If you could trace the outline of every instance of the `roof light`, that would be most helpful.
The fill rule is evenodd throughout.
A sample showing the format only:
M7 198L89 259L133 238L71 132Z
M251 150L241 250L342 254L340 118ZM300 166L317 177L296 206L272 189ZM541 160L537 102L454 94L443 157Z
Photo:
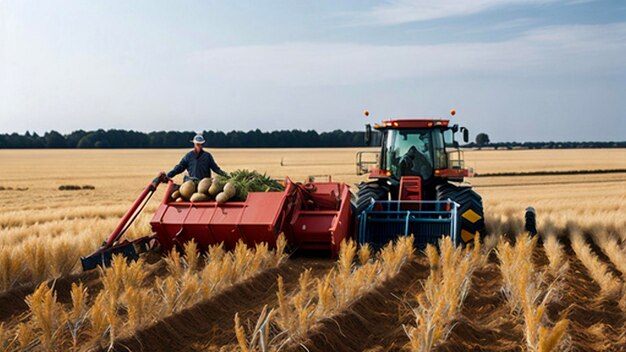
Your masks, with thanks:
M399 123L398 125L398 122L393 122L393 126L396 127L398 127Z
M365 117L368 117L370 113L369 112L368 110L364 110L363 113Z
M456 110L453 108L451 109L450 110L450 115L453 116L456 114Z

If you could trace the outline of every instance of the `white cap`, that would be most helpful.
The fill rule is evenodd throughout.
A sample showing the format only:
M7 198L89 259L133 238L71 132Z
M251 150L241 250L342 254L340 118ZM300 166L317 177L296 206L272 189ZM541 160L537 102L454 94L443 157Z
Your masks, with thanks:
M191 141L192 143L197 144L203 144L205 143L205 139L204 138L201 134L197 134Z

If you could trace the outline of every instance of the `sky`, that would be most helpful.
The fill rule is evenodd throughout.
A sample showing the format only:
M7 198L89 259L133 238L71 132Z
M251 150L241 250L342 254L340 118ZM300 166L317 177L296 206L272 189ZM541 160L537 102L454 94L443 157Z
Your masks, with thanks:
M448 118L451 107L458 112L451 120L470 129L470 134L487 133L493 141L626 141L626 1L574 0L415 0L218 1L0 0L0 133L88 130L117 128L142 131L173 130L249 130L314 129L321 132L337 129L362 130L365 124L388 118ZM362 112L366 109L371 113L367 119Z

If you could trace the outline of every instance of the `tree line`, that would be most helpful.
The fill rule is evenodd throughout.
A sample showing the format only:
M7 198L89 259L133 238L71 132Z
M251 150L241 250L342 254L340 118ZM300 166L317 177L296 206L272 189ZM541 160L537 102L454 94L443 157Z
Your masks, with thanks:
M41 135L28 132L22 135L17 133L7 134L0 134L0 149L19 148L135 148L182 148L191 146L190 140L197 134L191 131L157 131L148 133L113 129L109 130L100 129L95 131L88 131L80 130L64 135L54 130ZM206 141L205 146L209 147L232 148L269 148L292 147L347 147L364 146L364 132L345 131L339 130L319 133L313 130L290 130L263 132L258 129L249 131L232 131L228 132L214 131L203 131L202 134Z
M191 131L158 131L146 133L142 132L112 129L108 130L99 129L95 131L89 131L79 130L65 135L53 130L40 135L28 131L24 134L13 133L9 134L0 134L0 149L55 148L185 148L190 146L190 141L196 133ZM319 133L313 130L288 130L265 132L258 130L225 132L217 131L202 131L203 136L206 140L205 146L223 148L269 148L310 147L364 147L364 132L338 130ZM487 147L499 149L515 149L519 148L534 149L589 148L626 148L626 141L616 142L505 142L491 143L487 134L477 134L476 142L468 143L465 147ZM374 134L374 145L379 145L380 137Z

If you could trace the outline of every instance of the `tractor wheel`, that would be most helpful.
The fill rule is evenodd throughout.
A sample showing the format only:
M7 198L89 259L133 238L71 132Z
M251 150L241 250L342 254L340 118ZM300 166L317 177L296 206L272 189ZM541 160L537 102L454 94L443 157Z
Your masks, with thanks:
M355 207L353 215L356 217L362 213L371 203L372 199L376 201L377 200L388 200L389 188L385 185L378 182L368 182L366 183L361 183L359 186Z
M484 214L481 195L479 195L469 187L458 187L448 183L437 186L437 200L444 200L451 199L460 205L458 210L460 229L460 235L461 241L465 244L473 243L475 234L478 233L482 238L485 234Z

